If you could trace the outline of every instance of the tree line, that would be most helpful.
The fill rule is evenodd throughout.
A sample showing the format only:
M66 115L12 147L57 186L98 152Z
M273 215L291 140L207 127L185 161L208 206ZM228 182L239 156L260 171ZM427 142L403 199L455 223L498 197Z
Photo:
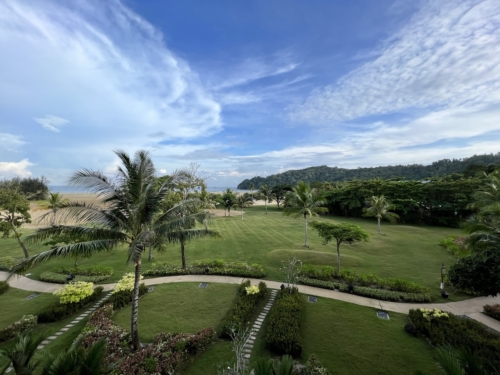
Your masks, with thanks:
M484 171L489 173L500 166L500 152L495 154L474 155L472 157L460 159L445 159L434 162L429 165L414 164L351 169L323 166L312 167L299 170L291 170L286 172L265 177L258 176L251 179L246 179L237 186L238 189L245 189L249 190L252 184L256 189L265 184L269 186L284 185L296 185L299 181L310 182L333 182L359 179L360 180L368 180L376 178L386 179L401 178L408 180L420 180L457 173L465 173L466 176L473 176L479 171Z

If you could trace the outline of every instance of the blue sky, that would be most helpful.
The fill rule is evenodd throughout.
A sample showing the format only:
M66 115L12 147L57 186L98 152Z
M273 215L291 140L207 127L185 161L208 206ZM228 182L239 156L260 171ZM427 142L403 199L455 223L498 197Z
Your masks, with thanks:
M72 172L85 167L112 174L118 162L111 150L150 150L160 175L197 161L208 175L208 186L234 186L245 178L318 165L352 168L396 164L428 163L443 158L458 158L500 151L500 2L496 0L429 1L379 0L332 1L328 0L177 1L129 0L34 1L2 0L0 8L0 178L46 175L53 185L64 184Z

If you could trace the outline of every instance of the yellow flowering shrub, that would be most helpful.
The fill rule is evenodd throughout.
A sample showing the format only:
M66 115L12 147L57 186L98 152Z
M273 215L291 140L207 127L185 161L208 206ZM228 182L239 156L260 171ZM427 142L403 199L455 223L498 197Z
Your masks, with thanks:
M121 291L132 291L134 288L134 281L135 277L134 273L127 273L122 277L113 290L112 293L113 294L117 293ZM140 281L141 279L142 281L143 277L141 274Z
M427 320L430 321L435 318L441 318L439 317L447 318L449 317L448 313L441 311L443 310L437 309L432 309L420 308L419 311L422 312L423 317Z
M93 294L93 283L91 282L75 281L77 282L71 282L67 284L63 287L55 291L54 294L59 296L61 305L62 304L77 303Z
M258 286L256 285L253 286L245 287L246 293L248 295L256 294L259 293L260 290Z

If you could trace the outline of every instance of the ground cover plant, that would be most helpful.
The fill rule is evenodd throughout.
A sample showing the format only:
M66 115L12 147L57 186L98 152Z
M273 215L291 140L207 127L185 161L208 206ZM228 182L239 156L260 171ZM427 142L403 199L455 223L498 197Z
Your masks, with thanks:
M470 251L465 243L465 238L460 236L455 235L451 235L439 241L439 245L443 247L453 254L458 258L466 256L470 254Z
M233 276L257 278L261 278L265 276L264 268L258 263L249 264L241 262L227 262L221 259L217 260L199 260L190 265L188 265L184 268L165 262L154 262L150 268L142 273L145 276L153 277L164 276L199 274L222 275Z

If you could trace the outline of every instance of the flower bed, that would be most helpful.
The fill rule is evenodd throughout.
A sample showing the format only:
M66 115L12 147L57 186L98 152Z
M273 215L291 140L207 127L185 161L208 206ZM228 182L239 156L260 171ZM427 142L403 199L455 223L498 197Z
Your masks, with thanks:
M220 331L219 336L223 338L230 338L231 329L238 330L248 324L250 319L254 313L256 308L259 303L265 296L267 292L267 287L264 282L260 282L258 286L250 286L250 281L246 281L239 286L237 298L235 303L222 322L222 327Z
M160 333L154 338L152 343L134 352L130 349L130 333L120 327L110 319L113 307L109 304L97 310L91 315L87 324L80 335L84 348L88 349L98 341L104 339L107 345L104 366L114 363L119 363L119 373L128 374L145 374L149 373L160 374L173 374L178 372L189 357L204 349L212 340L214 336L214 331L211 327L194 334L172 334Z
M54 272L45 272L40 275L40 280L46 282L59 283L63 284L66 283L68 275L72 274L75 275L74 281L81 281L97 283L109 279L113 274L113 270L111 267L99 266L93 266L91 267L79 267L75 268L69 267L61 267L57 268Z
M449 345L457 349L464 348L468 353L473 353L482 360L488 361L492 364L494 368L500 368L500 335L492 332L488 331L484 325L472 319L465 319L448 312L444 312L437 309L412 309L409 313L409 319L415 328L418 335L426 335L433 345Z
M376 299L400 302L431 302L431 295L428 293L408 293L392 291L381 289L376 289L367 287L355 286L352 291L353 294ZM337 289L341 292L350 293L348 284L338 282L317 280L304 277L300 277L298 281L302 284L321 288L334 290Z
M293 288L290 294L290 289L286 288L277 293L276 300L269 313L268 318L268 323L266 329L265 339L266 347L275 354L281 355L288 354L294 357L299 357L302 351L300 332L302 310L304 303L301 296L298 292L297 288Z
M186 275L201 274L222 275L243 277L260 278L264 277L265 273L263 267L258 264L250 264L238 262L226 262L223 260L201 260L189 265L185 269L166 263L153 263L152 268L144 272L142 275L152 277L165 276Z
M13 257L7 256L5 257L0 257L0 270L6 271L10 271L11 269L17 262Z
M13 323L8 326L0 331L0 343L16 336L17 333L21 333L35 328L37 324L37 316L33 315L24 315L20 320Z
M487 305L483 306L483 313L495 319L500 321L500 304L496 304L494 305Z

